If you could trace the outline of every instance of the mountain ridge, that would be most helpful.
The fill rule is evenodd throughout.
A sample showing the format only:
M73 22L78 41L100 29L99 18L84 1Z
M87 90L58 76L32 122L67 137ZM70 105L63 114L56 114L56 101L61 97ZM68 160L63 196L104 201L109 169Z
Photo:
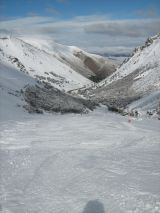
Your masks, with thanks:
M138 108L140 111L140 107L130 104L135 101L136 101L142 98L142 100L146 100L147 96L151 97L152 95L151 101L155 96L154 106L151 103L150 107L148 104L148 111L150 108L154 110L159 107L160 99L160 94L158 91L160 91L160 36L159 34L149 39L148 38L145 44L140 47L136 48L131 57L127 59L119 66L115 72L105 79L96 85L92 86L87 90L81 91L83 95L94 100L96 100L105 104L110 107L112 106L120 108L125 108L129 106L130 109L134 109ZM154 96L152 93L155 93L156 91L159 93ZM130 106L135 106L133 108Z
M71 46L69 47L53 42L51 46L50 41L28 40L24 39L5 37L0 39L0 61L8 67L10 67L22 72L26 75L29 75L35 83L34 85L29 85L24 89L23 97L28 105L26 109L31 112L42 112L48 109L48 111L75 112L86 112L87 110L92 110L101 103L116 111L127 110L149 110L156 111L160 104L160 48L160 34L148 39L141 47L135 48L130 58L124 60L124 61L121 65L117 67L116 71L111 70L107 72L108 77L98 83L92 83L94 82L88 79L96 76L96 72L102 71L105 63L109 66L108 61L101 57L86 52L76 47ZM85 69L87 77L81 74L79 68L88 67ZM67 107L65 107L65 102L67 103ZM98 65L98 63L102 63L102 65ZM60 98L58 99L58 93Z

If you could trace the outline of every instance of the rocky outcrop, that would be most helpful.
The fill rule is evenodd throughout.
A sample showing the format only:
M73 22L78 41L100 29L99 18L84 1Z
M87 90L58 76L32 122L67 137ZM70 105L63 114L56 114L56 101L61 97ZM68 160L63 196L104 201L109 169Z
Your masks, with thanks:
M88 54L88 55L83 52L84 51L80 51L78 52L74 52L74 55L82 61L83 61L84 65L96 75L94 76L93 74L90 79L96 82L98 82L104 79L109 76L114 72L115 72L117 66L116 63L111 60L107 59L105 59L102 57L95 57L93 54L92 57Z
M51 112L70 113L86 113L91 110L92 110L97 106L96 102L78 98L73 97L58 90L46 84L44 87L40 86L28 86L25 90L23 95L25 100L28 104L23 107L30 113L43 113L43 111Z

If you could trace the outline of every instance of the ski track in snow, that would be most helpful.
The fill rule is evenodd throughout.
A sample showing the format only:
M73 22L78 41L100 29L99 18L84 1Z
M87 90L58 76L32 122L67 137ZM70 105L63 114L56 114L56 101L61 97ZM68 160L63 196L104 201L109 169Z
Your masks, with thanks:
M89 201L99 200L104 207L106 213L160 213L160 135L159 130L160 124L158 120L147 119L141 120L134 120L130 123L127 122L127 118L115 114L96 111L87 115L50 115L36 116L25 120L1 122L0 131L1 140L0 147L0 198L1 208L0 212L7 213L91 213L83 209ZM97 213L96 208L92 213Z

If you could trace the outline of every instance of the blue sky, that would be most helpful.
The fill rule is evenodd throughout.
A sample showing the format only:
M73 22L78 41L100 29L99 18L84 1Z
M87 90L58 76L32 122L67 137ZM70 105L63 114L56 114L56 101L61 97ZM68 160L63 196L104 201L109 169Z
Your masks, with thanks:
M147 16L147 12L148 10L148 15L155 16L160 14L160 0L1 0L0 6L1 12L1 17L8 18L12 18L23 17L31 15L46 16L52 16L64 19L68 19L77 16L86 16L95 14L99 15L100 14L106 14L111 17L115 19L134 18L140 17Z
M7 33L20 37L24 36L37 37L48 39L52 39L60 43L67 45L72 45L77 46L90 52L93 52L101 54L128 54L137 46L141 45L147 38L160 32L160 0L0 0L0 33Z

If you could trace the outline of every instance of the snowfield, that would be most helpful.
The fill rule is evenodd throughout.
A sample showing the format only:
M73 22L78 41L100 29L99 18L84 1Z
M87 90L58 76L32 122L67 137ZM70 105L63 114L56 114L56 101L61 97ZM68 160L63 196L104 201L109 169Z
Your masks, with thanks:
M7 213L160 213L160 207L160 124L158 120L153 119L133 120L128 124L128 118L118 115L110 113L104 110L96 110L95 112L84 115L42 115L28 116L27 119L4 121L0 123L0 134L1 138L0 147L0 204L1 202L0 212Z

